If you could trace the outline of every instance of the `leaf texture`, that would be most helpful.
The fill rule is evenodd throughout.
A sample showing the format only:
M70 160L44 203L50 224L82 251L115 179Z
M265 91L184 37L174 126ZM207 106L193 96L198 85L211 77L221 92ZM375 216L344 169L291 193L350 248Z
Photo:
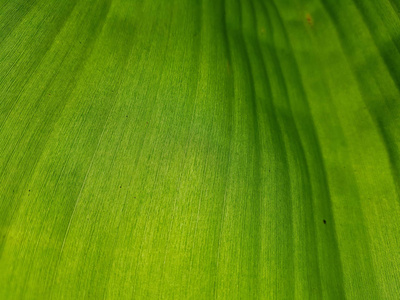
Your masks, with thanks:
M173 299L398 299L400 292L400 37L399 1L325 0L165 0L2 0L0 4L0 298L5 299Z

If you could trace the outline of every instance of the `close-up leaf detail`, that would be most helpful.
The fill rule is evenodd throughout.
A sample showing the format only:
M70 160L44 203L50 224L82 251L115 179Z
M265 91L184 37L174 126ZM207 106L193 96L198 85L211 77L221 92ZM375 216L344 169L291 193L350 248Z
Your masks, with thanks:
M400 299L400 0L0 0L0 299L386 299Z

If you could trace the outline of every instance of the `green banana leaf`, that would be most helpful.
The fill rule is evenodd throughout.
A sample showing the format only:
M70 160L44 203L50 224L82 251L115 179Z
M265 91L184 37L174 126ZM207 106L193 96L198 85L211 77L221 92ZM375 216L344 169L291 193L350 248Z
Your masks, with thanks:
M400 299L400 2L395 0L1 0L0 5L0 299L377 299Z

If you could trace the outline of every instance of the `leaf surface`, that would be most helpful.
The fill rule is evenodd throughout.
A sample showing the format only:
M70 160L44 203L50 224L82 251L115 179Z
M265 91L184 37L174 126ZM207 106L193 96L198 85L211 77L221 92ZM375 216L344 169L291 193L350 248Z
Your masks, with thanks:
M248 299L397 299L400 294L400 38L399 4L397 0L366 1L356 0L243 0L239 1L179 0L166 1L90 0L5 0L0 2L0 298L134 299Z

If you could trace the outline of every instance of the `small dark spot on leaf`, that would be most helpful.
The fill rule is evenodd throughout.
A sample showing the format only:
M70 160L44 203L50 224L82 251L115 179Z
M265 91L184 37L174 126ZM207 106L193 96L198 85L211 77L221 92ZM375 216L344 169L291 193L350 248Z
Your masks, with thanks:
M324 218L323 223L326 224L326 220Z
M314 22L312 17L308 12L306 15L306 19L309 26L313 26L314 24Z
M122 188L122 186L119 187Z

